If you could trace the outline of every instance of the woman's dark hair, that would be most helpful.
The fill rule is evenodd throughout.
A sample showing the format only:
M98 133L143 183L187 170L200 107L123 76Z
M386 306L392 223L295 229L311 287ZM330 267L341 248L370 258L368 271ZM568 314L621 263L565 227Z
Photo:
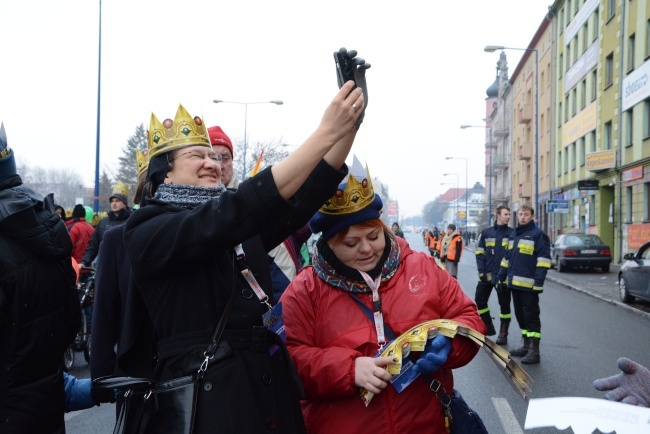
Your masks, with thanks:
M149 167L148 167L146 180L142 189L140 200L140 206L146 206L146 198L152 198L154 195L159 185L163 184L168 172L173 168L173 163L168 160L172 157L171 152L157 155L149 161Z

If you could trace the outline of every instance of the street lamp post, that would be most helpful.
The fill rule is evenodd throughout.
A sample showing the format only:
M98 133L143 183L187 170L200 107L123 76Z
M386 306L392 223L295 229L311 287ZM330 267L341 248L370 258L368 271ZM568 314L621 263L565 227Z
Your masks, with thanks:
M492 171L493 173L492 164L492 155L493 141L492 126L486 126L464 125L459 126L461 129L472 128L483 128L489 130L489 149L488 153L489 157L489 171L488 175L489 179L488 184L488 222L491 222L492 200Z
M243 158L243 164L242 181L246 179L246 165L247 143L247 111L248 105L253 104L263 104L268 103L278 105L283 105L283 100L278 100L264 101L250 102L228 101L215 99L212 103L223 103L240 104L245 106L245 112L244 135Z
M468 194L469 190L468 185L468 159L463 157L446 157L446 160L455 159L465 160L466 170L466 188L465 197L466 225L465 230L468 231L469 225L468 199Z
M101 0L99 0L99 35L98 42L99 46L98 53L98 69L97 92L97 110L96 139L96 151L95 174L95 181L93 203L93 209L96 214L99 210L99 189L100 145L100 108L101 86L101 37L102 31L101 27L102 19L102 11Z
M538 50L531 48L519 48L487 45L484 49L485 52L494 52L498 50L516 50L530 52L534 52L535 56L535 86L534 101L535 123L534 145L535 149L535 194L534 207L537 218L539 227L539 220L540 216L539 211L539 174L538 170L539 154L539 145L538 140L539 136L538 129L539 118L538 107L538 96L539 92L538 85L538 74L539 70L538 57Z

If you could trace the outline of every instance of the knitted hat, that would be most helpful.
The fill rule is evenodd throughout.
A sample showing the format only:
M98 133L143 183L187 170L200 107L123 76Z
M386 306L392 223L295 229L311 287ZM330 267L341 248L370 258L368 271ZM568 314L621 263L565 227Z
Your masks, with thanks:
M14 153L8 146L8 144L4 124L0 122L0 181L14 175L17 173L16 168Z
M73 210L72 217L75 218L85 218L86 214L86 210L83 205L79 204L76 204Z
M114 198L121 200L124 204L128 206L129 185L121 181L118 181L113 188L112 194L109 198L109 202Z
M365 170L355 155L349 174L344 182L340 184L335 195L324 204L309 222L310 227L313 233L322 232L322 237L326 240L345 229L359 223L380 217L383 205L381 197L374 192L370 175L367 166Z
M368 220L379 218L383 207L383 203L381 197L376 193L374 199L369 205L362 209L353 213L335 216L321 213L319 210L309 222L312 233L317 233L322 231L322 237L326 240L330 238L345 229Z
M233 147L231 140L223 131L219 126L215 126L208 128L208 133L210 138L211 146L220 145L227 147L230 151L232 156L234 156Z
M128 199L125 195L117 193L115 193L110 196L109 201L110 201L114 198L116 198L120 200L126 205L128 206Z

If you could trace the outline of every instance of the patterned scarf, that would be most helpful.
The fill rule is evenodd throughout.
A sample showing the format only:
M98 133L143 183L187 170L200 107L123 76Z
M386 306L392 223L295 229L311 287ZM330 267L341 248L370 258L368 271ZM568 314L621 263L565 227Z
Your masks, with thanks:
M160 184L157 189L153 198L181 208L191 209L208 201L219 197L226 190L225 186L220 185L216 188L186 185Z
M313 266L318 276L325 282L339 289L355 293L361 293L372 292L366 283L357 270L348 267L341 263L335 256L325 241L323 240L319 245L315 255ZM393 277L399 265L400 259L400 250L394 234L383 231L387 240L387 250L382 257L383 263L381 266L381 279L382 283ZM377 273L370 272L369 274L374 277Z

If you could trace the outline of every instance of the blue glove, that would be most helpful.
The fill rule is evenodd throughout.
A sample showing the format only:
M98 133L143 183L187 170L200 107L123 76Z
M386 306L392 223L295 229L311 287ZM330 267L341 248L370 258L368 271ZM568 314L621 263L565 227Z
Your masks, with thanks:
M437 335L427 343L421 357L418 359L413 367L413 371L420 374L434 372L438 370L446 361L452 347L451 339L440 334Z

